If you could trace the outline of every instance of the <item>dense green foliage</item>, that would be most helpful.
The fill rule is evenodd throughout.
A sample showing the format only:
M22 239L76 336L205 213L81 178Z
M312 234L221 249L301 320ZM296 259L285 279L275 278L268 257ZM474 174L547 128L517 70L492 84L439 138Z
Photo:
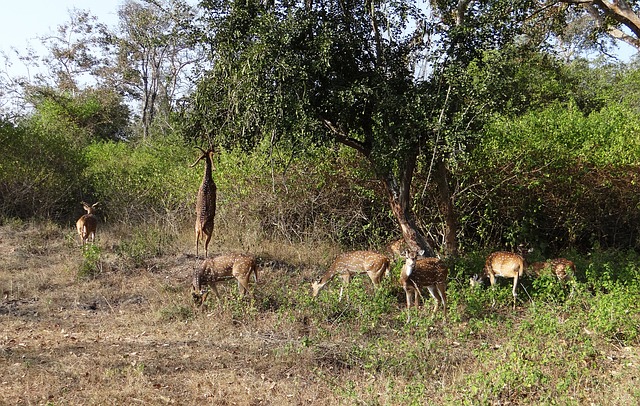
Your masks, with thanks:
M640 118L629 108L611 104L601 110L585 115L573 105L552 105L541 111L529 113L518 119L500 118L489 126L482 144L472 153L471 162L461 173L464 182L474 192L460 196L463 231L466 235L474 234L478 237L463 240L479 242L486 241L499 241L512 247L525 240L544 249L550 248L552 252L569 247L588 249L596 245L611 247L639 247L638 225L640 220L640 166L640 137L638 133Z
M549 254L568 248L587 250L593 247L638 247L640 217L638 188L640 147L636 129L640 122L632 110L621 105L612 105L587 115L573 105L556 104L516 119L499 116L488 126L482 144L454 167L459 187L454 199L460 214L460 242L465 249L516 245L525 241ZM72 220L81 213L80 200L101 201L100 216L107 222L135 223L152 220L178 228L190 226L195 198L203 167L188 167L196 157L195 150L168 136L139 143L97 142L82 148L62 137L47 135L28 138L30 127L6 125L2 128L5 142L2 177L4 215L26 217L33 215ZM230 229L239 223L266 237L294 241L328 239L353 247L378 246L397 234L393 216L389 213L383 188L368 165L349 149L317 147L303 153L273 148L267 142L249 154L239 149L217 154L214 175L219 191L218 224ZM422 225L435 235L439 234L437 205L431 200L432 186L424 184L428 168L423 168L416 180L412 203Z
M150 144L121 143L113 142L95 143L85 149L86 165L85 176L92 186L96 200L104 202L103 214L106 219L126 223L136 223L149 220L158 220L180 225L192 216L192 205L195 201L194 190L197 191L201 171L188 168L191 151L169 137Z
M82 174L84 163L81 149L62 132L40 127L29 122L18 126L2 121L0 125L0 194L0 210L3 216L14 216L23 218L34 217L59 219L64 218L72 204L82 197L84 180Z

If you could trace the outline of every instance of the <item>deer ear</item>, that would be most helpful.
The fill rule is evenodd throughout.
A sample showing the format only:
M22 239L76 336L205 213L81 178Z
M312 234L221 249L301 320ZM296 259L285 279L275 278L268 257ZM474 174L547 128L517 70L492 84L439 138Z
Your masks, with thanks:
M417 254L419 256L424 256L425 252L425 250L422 250L422 249L418 251Z

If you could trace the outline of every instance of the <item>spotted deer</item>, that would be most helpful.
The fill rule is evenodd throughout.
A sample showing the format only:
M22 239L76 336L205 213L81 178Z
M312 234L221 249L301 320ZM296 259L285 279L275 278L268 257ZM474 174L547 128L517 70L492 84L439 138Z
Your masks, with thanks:
M321 289L335 276L339 275L343 282L340 291L339 299L342 299L344 287L350 283L351 278L355 275L364 273L368 274L375 288L378 288L382 278L385 274L388 275L390 271L389 260L386 256L373 251L354 251L338 255L329 268L325 273L320 280L312 283L312 294L315 298Z
M211 239L214 227L214 220L216 208L216 185L212 177L212 160L213 148L211 147L206 151L201 148L197 147L203 154L190 166L193 167L203 159L205 162L205 168L202 182L197 194L196 209L195 236L195 242L196 258L198 254L199 243L201 239L204 241L205 253L205 258L208 258L208 246Z
M512 291L513 297L513 308L515 310L517 293L516 291L519 278L522 276L525 270L525 261L522 255L510 252L499 251L501 252L495 252L489 255L485 263L484 273L481 277L477 274L470 279L471 285L479 285L483 279L489 278L492 288L495 284L495 277L498 276L506 278L513 278L513 287Z
M87 213L83 215L77 220L76 224L76 228L79 235L80 241L83 247L91 238L91 242L94 243L98 223L97 218L94 213L97 205L100 203L98 201L92 205L87 204L83 200L82 204Z
M410 251L410 248L403 237L396 240L394 240L386 244L385 248L385 252L389 257L392 262L399 259L403 259L406 252ZM416 259L420 259L425 258L424 254L424 250L420 250L416 255L417 255Z
M403 252L402 256L405 260L400 277L400 282L405 292L407 308L407 323L410 319L410 308L413 303L417 309L422 289L426 287L431 295L435 300L435 305L432 312L434 313L438 310L440 303L442 303L445 316L447 312L446 292L448 273L448 269L444 262L437 258L427 258L417 259L419 253L413 252Z
M388 243L385 247L385 252L387 253L391 260L394 260L402 258L403 254L408 248L408 247L403 237L399 239L395 240Z
M551 271L552 274L556 276L561 283L563 283L571 279L573 274L575 275L576 268L573 262L565 258L556 258L554 259L550 259L543 262L533 262L527 269L527 273L533 276L539 276L543 274L547 271Z
M216 286L217 282L235 278L238 283L238 288L243 297L249 290L249 283L250 277L253 273L255 283L257 283L257 269L256 260L254 256L247 254L223 254L214 257L206 259L202 262L201 266L194 270L192 282L192 295L195 303L201 307L205 302L209 293L207 286L213 290L219 301L220 296Z

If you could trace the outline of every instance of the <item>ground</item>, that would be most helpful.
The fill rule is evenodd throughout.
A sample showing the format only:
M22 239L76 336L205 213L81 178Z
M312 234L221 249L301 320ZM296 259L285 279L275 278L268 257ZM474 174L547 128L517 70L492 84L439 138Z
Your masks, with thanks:
M581 334L544 337L531 330L541 312L525 302L513 313L509 303L474 320L454 291L466 284L452 279L449 286L451 305L449 320L423 313L411 317L416 325L405 325L404 294L398 287L367 307L355 307L373 297L370 286L361 281L362 289L351 289L350 305L337 302L338 281L315 301L310 300L310 282L323 273L320 265L303 266L261 258L260 284L254 301L238 299L232 283L223 284L222 299L201 310L193 306L189 289L192 270L198 261L191 252L191 235L158 255L146 256L142 261L134 254L123 254L122 231L97 233L100 258L92 272L82 271L91 253L83 253L73 229L47 224L17 222L0 226L0 404L15 405L48 404L181 404L251 405L422 404L535 404L555 402L581 404L631 404L640 399L637 383L640 367L639 353L633 346L592 338L594 333L581 326L571 330ZM559 312L552 316L561 329L571 321L571 315ZM386 309L384 315L370 318L378 306ZM584 348L585 337L589 338L589 351Z

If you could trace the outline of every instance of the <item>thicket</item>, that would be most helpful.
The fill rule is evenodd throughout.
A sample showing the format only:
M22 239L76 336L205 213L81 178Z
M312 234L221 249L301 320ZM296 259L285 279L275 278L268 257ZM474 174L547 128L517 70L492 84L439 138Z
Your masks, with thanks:
M464 250L515 246L524 241L550 255L571 248L585 251L595 247L627 249L640 247L640 119L632 108L616 103L586 114L570 103L558 104L515 118L498 115L487 127L478 146L471 153L451 166L454 183L454 197L460 227L459 240ZM197 155L195 148L172 135L155 136L142 141L113 141L73 142L66 133L47 130L28 121L16 126L4 122L0 129L3 147L0 153L0 208L4 217L47 217L62 222L73 222L82 212L79 200L101 201L101 216L106 223L152 223L178 230L191 226L195 197L203 172L202 166L190 167ZM380 246L399 233L381 185L359 155L345 148L319 146L302 151L272 148L267 142L252 152L222 150L216 155L214 177L219 189L217 225L226 230L250 230L264 238L294 242L326 239L348 247ZM420 225L437 240L441 223L432 185L426 183L429 167L421 168L414 184L413 201Z
M571 247L586 250L595 247L640 248L640 117L630 108L616 103L585 115L574 104L554 104L543 110L529 113L517 119L499 117L489 125L482 143L471 155L469 162L459 173L461 187L466 189L466 193L459 193L458 203L460 210L463 241L474 243L489 241L514 246L526 241L543 250L554 252Z
M0 121L0 212L3 216L25 218L36 217L40 218L65 219L69 214L70 207L83 197L83 170L85 166L82 149L60 132L39 127L32 122L26 122L16 126L6 121Z

